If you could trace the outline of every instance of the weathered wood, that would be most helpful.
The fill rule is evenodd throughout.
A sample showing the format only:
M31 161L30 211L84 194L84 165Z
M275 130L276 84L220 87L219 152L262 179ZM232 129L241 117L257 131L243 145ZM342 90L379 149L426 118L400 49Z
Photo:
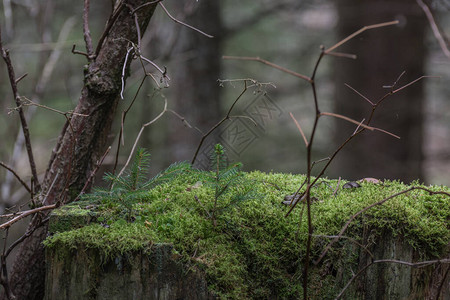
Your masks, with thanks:
M97 250L91 249L79 248L75 250L65 249L47 250L46 294L44 299L49 300L57 299L64 300L102 299L106 300L121 299L156 299L161 300L184 299L215 299L208 291L206 281L201 271L186 270L178 260L178 256L173 251L173 247L169 244L157 244L152 246L150 255L141 252L119 255L103 263Z

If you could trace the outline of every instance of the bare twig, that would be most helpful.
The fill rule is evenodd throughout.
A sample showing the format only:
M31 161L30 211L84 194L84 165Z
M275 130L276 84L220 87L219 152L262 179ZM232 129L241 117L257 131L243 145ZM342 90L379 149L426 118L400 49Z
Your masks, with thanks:
M213 38L213 36L206 33L192 26L180 21L173 17L162 3L163 2L158 2L158 3L170 19L171 19L176 23L180 24L193 30L198 32L203 35L209 38Z
M269 61L262 59L258 57L250 57L230 56L223 56L222 58L224 59L237 60L256 61L264 64L296 77L300 78L308 82L311 82L311 78L302 74L293 71L275 64Z
M107 25L101 36L97 45L95 53L95 58L99 53L104 41L108 35L111 29L118 17L120 13L123 9L125 6L123 1L119 1L117 6L111 14L108 20Z
M398 139L400 139L400 137L394 134L382 129L370 126L363 124L362 123L345 116L339 114L327 112L321 112L320 115L323 115L330 116L342 119L357 125L360 127L362 127L371 131L379 131L385 133Z
M421 7L425 14L427 18L432 29L433 33L439 44L445 56L450 59L450 51L444 38L440 31L436 22L434 19L433 15L428 6L421 0L416 0L416 1L420 7Z
M415 83L425 78L440 78L440 76L429 76L423 75L425 76L422 76L403 86L397 89L392 91L392 94L394 94L398 92Z
M84 0L83 17L83 33L86 46L87 56L89 61L90 61L94 58L93 55L93 51L92 40L89 28L89 12L90 0Z
M373 106L374 104L372 101L365 96L363 95L355 89L346 83L344 83L345 85L346 86L356 93L368 102Z
M166 113L167 109L167 101L165 97L164 100L164 108L160 113L160 114L150 121L142 126L136 138L134 143L127 160L125 164L117 176L120 177L123 173L130 162L132 158L134 152L137 146L137 144L142 134L144 129L158 120Z
M386 22L362 27L362 28L340 41L331 47L325 50L325 54L329 54L335 49L339 47L355 37L360 34L367 30L383 27L388 26L395 25L399 23L399 22L400 21L396 20L394 21Z
M304 141L306 147L307 145L308 147L308 142L305 135L298 122L294 117L292 113L290 111L290 115L297 127Z
M43 206L29 210L25 211L19 212L17 216L10 220L0 225L0 229L8 228L15 223L24 218L28 216L36 213L39 212L56 208L57 207L61 204L57 203L54 203L56 204L46 205L48 206Z
M71 52L74 54L77 54L82 55L89 59L90 59L90 57L87 53L74 49L77 47L75 46L77 45L73 44Z
M156 3L160 2L164 0L154 0L156 1L151 1L143 4L135 8L129 13L133 14L137 13L136 12L144 7L148 6L149 5L158 4Z
M3 48L1 33L1 27L0 29L0 48L1 54L7 66L8 74L9 79L14 98L19 111L19 115L22 127L23 134L25 139L26 148L28 156L29 163L32 175L35 180L35 185L36 191L39 191L41 187L39 181L37 173L36 166L32 149L31 141L27 122L23 111L21 107L20 98L17 88L16 78L13 66L9 55L9 51Z
M24 96L22 96L20 97L21 101L21 106L35 106L41 108L60 114L64 116L73 115L79 116L82 117L89 117L89 115L77 113L73 111L70 111L64 112L53 108L33 101ZM13 111L17 110L19 108L12 108L14 109L10 109Z
M31 188L27 185L13 169L9 167L5 164L2 162L0 162L0 166L4 167L6 169L11 172L24 187L31 195L32 191Z
M243 117L241 116L230 116L231 113L234 107L241 98L246 92L249 89L248 82L250 82L256 85L257 85L255 80L250 80L244 79L244 87L242 91L234 101L232 105L230 107L226 115L207 132L207 133L203 134L195 153L191 162L192 166L195 163L196 159L205 139L221 125L226 121L234 117ZM252 120L255 125L256 125L256 121ZM246 118L251 118L246 116Z

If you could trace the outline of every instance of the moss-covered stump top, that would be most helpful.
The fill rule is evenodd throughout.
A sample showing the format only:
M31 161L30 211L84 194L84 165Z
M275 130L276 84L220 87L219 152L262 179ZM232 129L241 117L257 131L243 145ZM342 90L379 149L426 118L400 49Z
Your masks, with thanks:
M89 248L98 249L105 259L136 250L150 251L154 243L172 243L186 265L204 270L210 288L216 295L237 298L266 298L276 295L281 298L296 298L301 292L301 265L307 237L306 210L301 202L286 218L289 207L282 203L286 195L291 195L304 183L305 177L298 175L253 172L240 174L240 179L232 184L225 196L218 195L218 188L206 184L198 173L188 173L148 190L136 192L132 202L123 200L120 195L115 199L95 197L63 207L53 213L49 228L52 235L44 242L47 247L58 248L75 248L80 245ZM400 235L422 258L441 257L447 251L450 240L450 197L443 194L431 194L425 190L414 189L371 208L358 216L350 225L345 235L361 242L363 230L370 228L372 242L387 231L394 236ZM385 181L380 183L360 182L361 187L343 188L343 181L322 179L311 189L312 201L311 205L312 223L314 231L312 260L316 260L330 240L329 236L337 235L351 216L368 206L411 187L398 182ZM450 192L449 187L413 185L435 191ZM332 249L339 252L339 243Z

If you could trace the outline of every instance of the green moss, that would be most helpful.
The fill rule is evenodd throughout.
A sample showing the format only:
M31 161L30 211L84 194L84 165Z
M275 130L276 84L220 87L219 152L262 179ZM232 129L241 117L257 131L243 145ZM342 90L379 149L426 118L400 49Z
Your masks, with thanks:
M217 216L217 227L212 224L209 213L214 197L214 190L206 185L197 184L200 177L193 173L178 176L170 183L165 183L145 192L140 192L139 201L133 206L134 222L126 222L120 212L120 207L110 202L97 206L95 212L97 216L92 223L81 228L59 230L45 241L46 246L52 248L75 248L81 245L98 250L104 258L139 250L149 251L154 243L172 243L187 266L192 264L205 271L211 289L222 298L268 298L275 295L280 298L297 298L301 293L301 265L307 237L306 214L301 217L303 205L298 205L289 217L285 217L289 207L282 204L284 196L295 192L304 180L305 176L286 174L267 174L259 172L245 173L256 196L235 205L223 205L224 209ZM450 241L450 212L449 197L444 195L430 195L424 190L414 190L372 208L354 220L346 235L361 241L362 228L371 228L376 236L387 230L396 235L404 236L409 244L425 257L440 256ZM351 216L363 208L410 187L398 182L386 182L382 184L362 183L362 188L346 189L339 188L336 194L337 180L323 179L311 190L315 200L312 205L314 235L336 235ZM321 278L321 286L317 287L318 298L333 294L333 276L323 270L315 270L311 278ZM317 258L329 240L316 236L313 240L313 259ZM339 257L345 252L358 251L339 244L328 256ZM66 209L66 213L77 215L83 206ZM355 259L350 254L348 260L342 265L349 270ZM449 187L427 187L434 191L450 191ZM230 192L229 199L243 187L237 186ZM84 210L89 214L92 208Z

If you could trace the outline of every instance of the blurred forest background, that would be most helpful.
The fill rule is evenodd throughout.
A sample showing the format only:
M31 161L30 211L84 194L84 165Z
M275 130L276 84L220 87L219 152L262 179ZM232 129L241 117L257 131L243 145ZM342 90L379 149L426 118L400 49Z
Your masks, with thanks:
M415 179L428 183L450 185L450 60L439 46L424 12L415 0L373 1L366 0L316 1L283 0L277 1L221 0L168 0L163 2L174 17L214 36L209 38L172 21L161 8L157 10L142 41L142 54L167 71L170 82L161 84L156 71L154 75L160 88L148 76L124 123L124 143L119 154L119 165L125 162L141 126L156 117L163 110L165 98L169 107L186 121L169 112L145 129L138 146L148 148L152 156L152 173L156 173L174 161L191 160L202 136L225 115L244 87L243 82L233 80L250 78L263 83L272 83L246 92L231 114L251 117L258 125L246 118L236 118L224 123L216 133L205 141L196 162L197 167L207 167L209 149L218 141L224 145L231 161L241 161L245 170L305 173L305 146L290 113L299 121L308 138L314 117L314 106L310 85L306 82L263 64L253 61L222 59L223 55L259 57L310 77L322 46L329 47L363 26L397 19L400 24L365 32L347 44L338 52L357 54L358 59L326 56L320 65L316 79L321 110L341 113L361 122L371 111L369 103L345 85L349 85L374 102L391 90L385 87L391 85L400 77L396 87L400 87L424 75L440 76L440 78L426 78L387 99L377 112L372 124L401 136L400 141L379 132L365 132L339 154L326 173L328 177L356 180L365 177L399 179L408 182ZM9 48L17 76L28 74L19 84L19 93L36 103L62 111L73 109L80 95L86 58L71 52L73 44L80 52L84 50L82 26L83 1L59 1L4 0L0 18L4 47ZM3 61L0 68L0 160L15 169L22 178L29 180L29 168L17 114ZM45 172L51 151L66 120L64 116L45 108L33 105L26 108L38 170L41 174ZM355 130L355 126L338 119L321 118L315 144L313 157L316 161L327 157ZM130 104L143 78L139 61L134 61L110 140L112 148L102 167L102 171L111 171L115 159L120 127L120 115ZM1 210L17 203L26 193L8 171L0 168ZM90 28L95 46L112 8L111 1L91 1ZM450 34L450 2L446 0L427 1L443 34Z

